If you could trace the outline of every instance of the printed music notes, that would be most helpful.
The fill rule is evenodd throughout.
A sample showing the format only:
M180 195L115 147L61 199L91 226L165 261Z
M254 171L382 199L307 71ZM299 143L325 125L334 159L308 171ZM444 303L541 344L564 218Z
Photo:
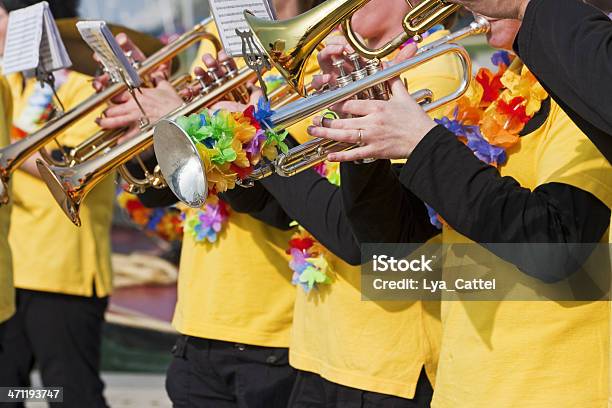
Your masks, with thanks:
M236 29L243 31L249 29L243 16L243 12L248 9L258 17L269 19L275 19L274 9L269 0L209 0L213 16L217 25L222 42L226 51L232 57L242 56L242 40L236 33Z
M98 56L102 64L111 77L114 82L121 82L125 81L130 88L137 88L141 86L142 82L132 63L123 51L110 30L104 21L81 21L77 23L77 28L83 39Z
M51 73L57 70L70 67L72 64L61 38L56 24L47 2L43 1L32 6L13 11L9 14L9 18L3 63L3 74L6 75L17 72L24 72L28 74L36 69L38 75Z

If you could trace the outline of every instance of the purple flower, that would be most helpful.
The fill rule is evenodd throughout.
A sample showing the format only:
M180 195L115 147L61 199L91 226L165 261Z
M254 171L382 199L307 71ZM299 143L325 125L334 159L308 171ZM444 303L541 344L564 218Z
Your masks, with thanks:
M310 266L310 263L306 260L306 256L303 252L296 248L292 248L290 251L291 259L289 263L290 268L293 270L292 280L292 284L296 285L300 285L307 292L309 292L310 288L309 289L308 284L300 281L300 277L305 270Z
M496 164L500 165L505 163L507 159L507 155L504 148L499 147L492 145L483 137L478 128L474 128L476 129L465 136L467 136L467 145L479 159L488 164Z
M433 208L426 204L426 206L431 224L438 229L441 230L443 226L438 217L438 214Z
M261 152L263 144L266 140L265 132L261 129L259 129L256 134L253 138L246 146L247 147L243 150L248 153L252 156L256 156Z

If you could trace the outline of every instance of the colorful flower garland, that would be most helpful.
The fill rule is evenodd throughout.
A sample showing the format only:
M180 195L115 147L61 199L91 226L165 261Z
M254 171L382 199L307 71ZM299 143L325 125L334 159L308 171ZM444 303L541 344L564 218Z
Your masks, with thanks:
M116 197L118 205L135 225L144 231L146 235L159 238L170 242L181 240L183 235L183 218L181 209L177 207L159 208L153 209L145 207L136 195L126 192L123 188L119 188Z
M300 226L298 226L298 230L291 238L287 252L291 257L289 265L293 272L292 284L301 286L307 293L320 284L330 284L332 281L330 275L331 268L327 258L327 249L320 244L314 237ZM315 166L315 170L333 184L339 186L340 180L339 163L325 162Z
M499 51L492 55L492 62L499 70L495 74L485 68L480 69L465 95L458 102L452 114L452 119L447 116L435 121L456 135L482 161L496 167L502 166L507 162L509 149L520 142L520 133L526 125L541 108L542 101L548 98L548 94L533 75L522 62L505 51ZM440 230L444 222L432 208L428 207L430 222Z
M206 169L206 174L208 182L209 198L203 209L187 212L185 218L185 231L198 243L215 243L228 221L230 212L228 205L218 198L217 194L235 188L237 179L244 180L251 174L255 166L264 158L271 160L277 157L278 151L287 152L289 147L283 142L288 132L276 133L266 128L265 123L273 113L268 102L263 99L259 100L257 108L250 106L242 112L230 112L226 110L211 112L207 110L201 113L178 118L177 123L189 136L196 145Z

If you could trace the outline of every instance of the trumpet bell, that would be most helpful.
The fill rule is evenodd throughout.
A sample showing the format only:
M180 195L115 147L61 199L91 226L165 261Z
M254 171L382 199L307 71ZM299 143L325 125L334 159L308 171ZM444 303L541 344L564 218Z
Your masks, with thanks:
M205 204L208 194L208 187L205 164L201 160L198 150L193 142L184 130L173 120L162 120L156 125L153 138L153 142L159 167L166 180L167 184L178 199L192 208L200 208Z
M79 180L74 181L75 177L79 177L77 173L73 168L69 167L52 168L49 164L39 159L36 163L42 180L46 183L52 195L69 219L77 226L81 227L81 220L79 214L80 207L82 200L82 195L80 191L76 186L80 185Z
M259 18L255 16L249 11L245 11L245 18L259 47L265 53L272 64L287 81L289 85L302 96L306 96L304 84L304 78L306 65L310 56L329 33L333 31L340 22L350 17L357 10L370 0L328 0L320 5L296 17L282 21L272 21Z

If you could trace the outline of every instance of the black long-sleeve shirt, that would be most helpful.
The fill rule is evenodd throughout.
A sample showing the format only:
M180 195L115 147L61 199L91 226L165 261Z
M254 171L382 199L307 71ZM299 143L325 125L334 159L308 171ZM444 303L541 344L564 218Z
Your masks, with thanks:
M528 245L532 243L595 243L600 241L609 224L610 212L606 205L588 192L566 184L551 183L540 186L532 191L523 187L512 177L501 177L495 168L482 162L450 132L441 126L437 126L418 145L407 164L403 166L398 178L388 166L379 165L377 170L368 167L345 165L342 172L344 201L347 216L351 219L355 236L359 242L419 242L428 237L426 225L429 221L423 203L428 203L458 232L479 243L508 243ZM540 253L530 258L524 257L525 251L507 251L501 246L488 246L492 251L528 274L548 282L560 280L574 272L588 254L584 252L584 247L570 246L550 246L551 253ZM395 221L383 224L378 221L386 213L391 214ZM381 183L394 193L385 195L376 187ZM364 198L368 192L374 192L368 200Z
M515 43L515 51L557 103L600 150L608 160L612 160L612 22L600 10L576 0L531 0L526 10L522 25Z

